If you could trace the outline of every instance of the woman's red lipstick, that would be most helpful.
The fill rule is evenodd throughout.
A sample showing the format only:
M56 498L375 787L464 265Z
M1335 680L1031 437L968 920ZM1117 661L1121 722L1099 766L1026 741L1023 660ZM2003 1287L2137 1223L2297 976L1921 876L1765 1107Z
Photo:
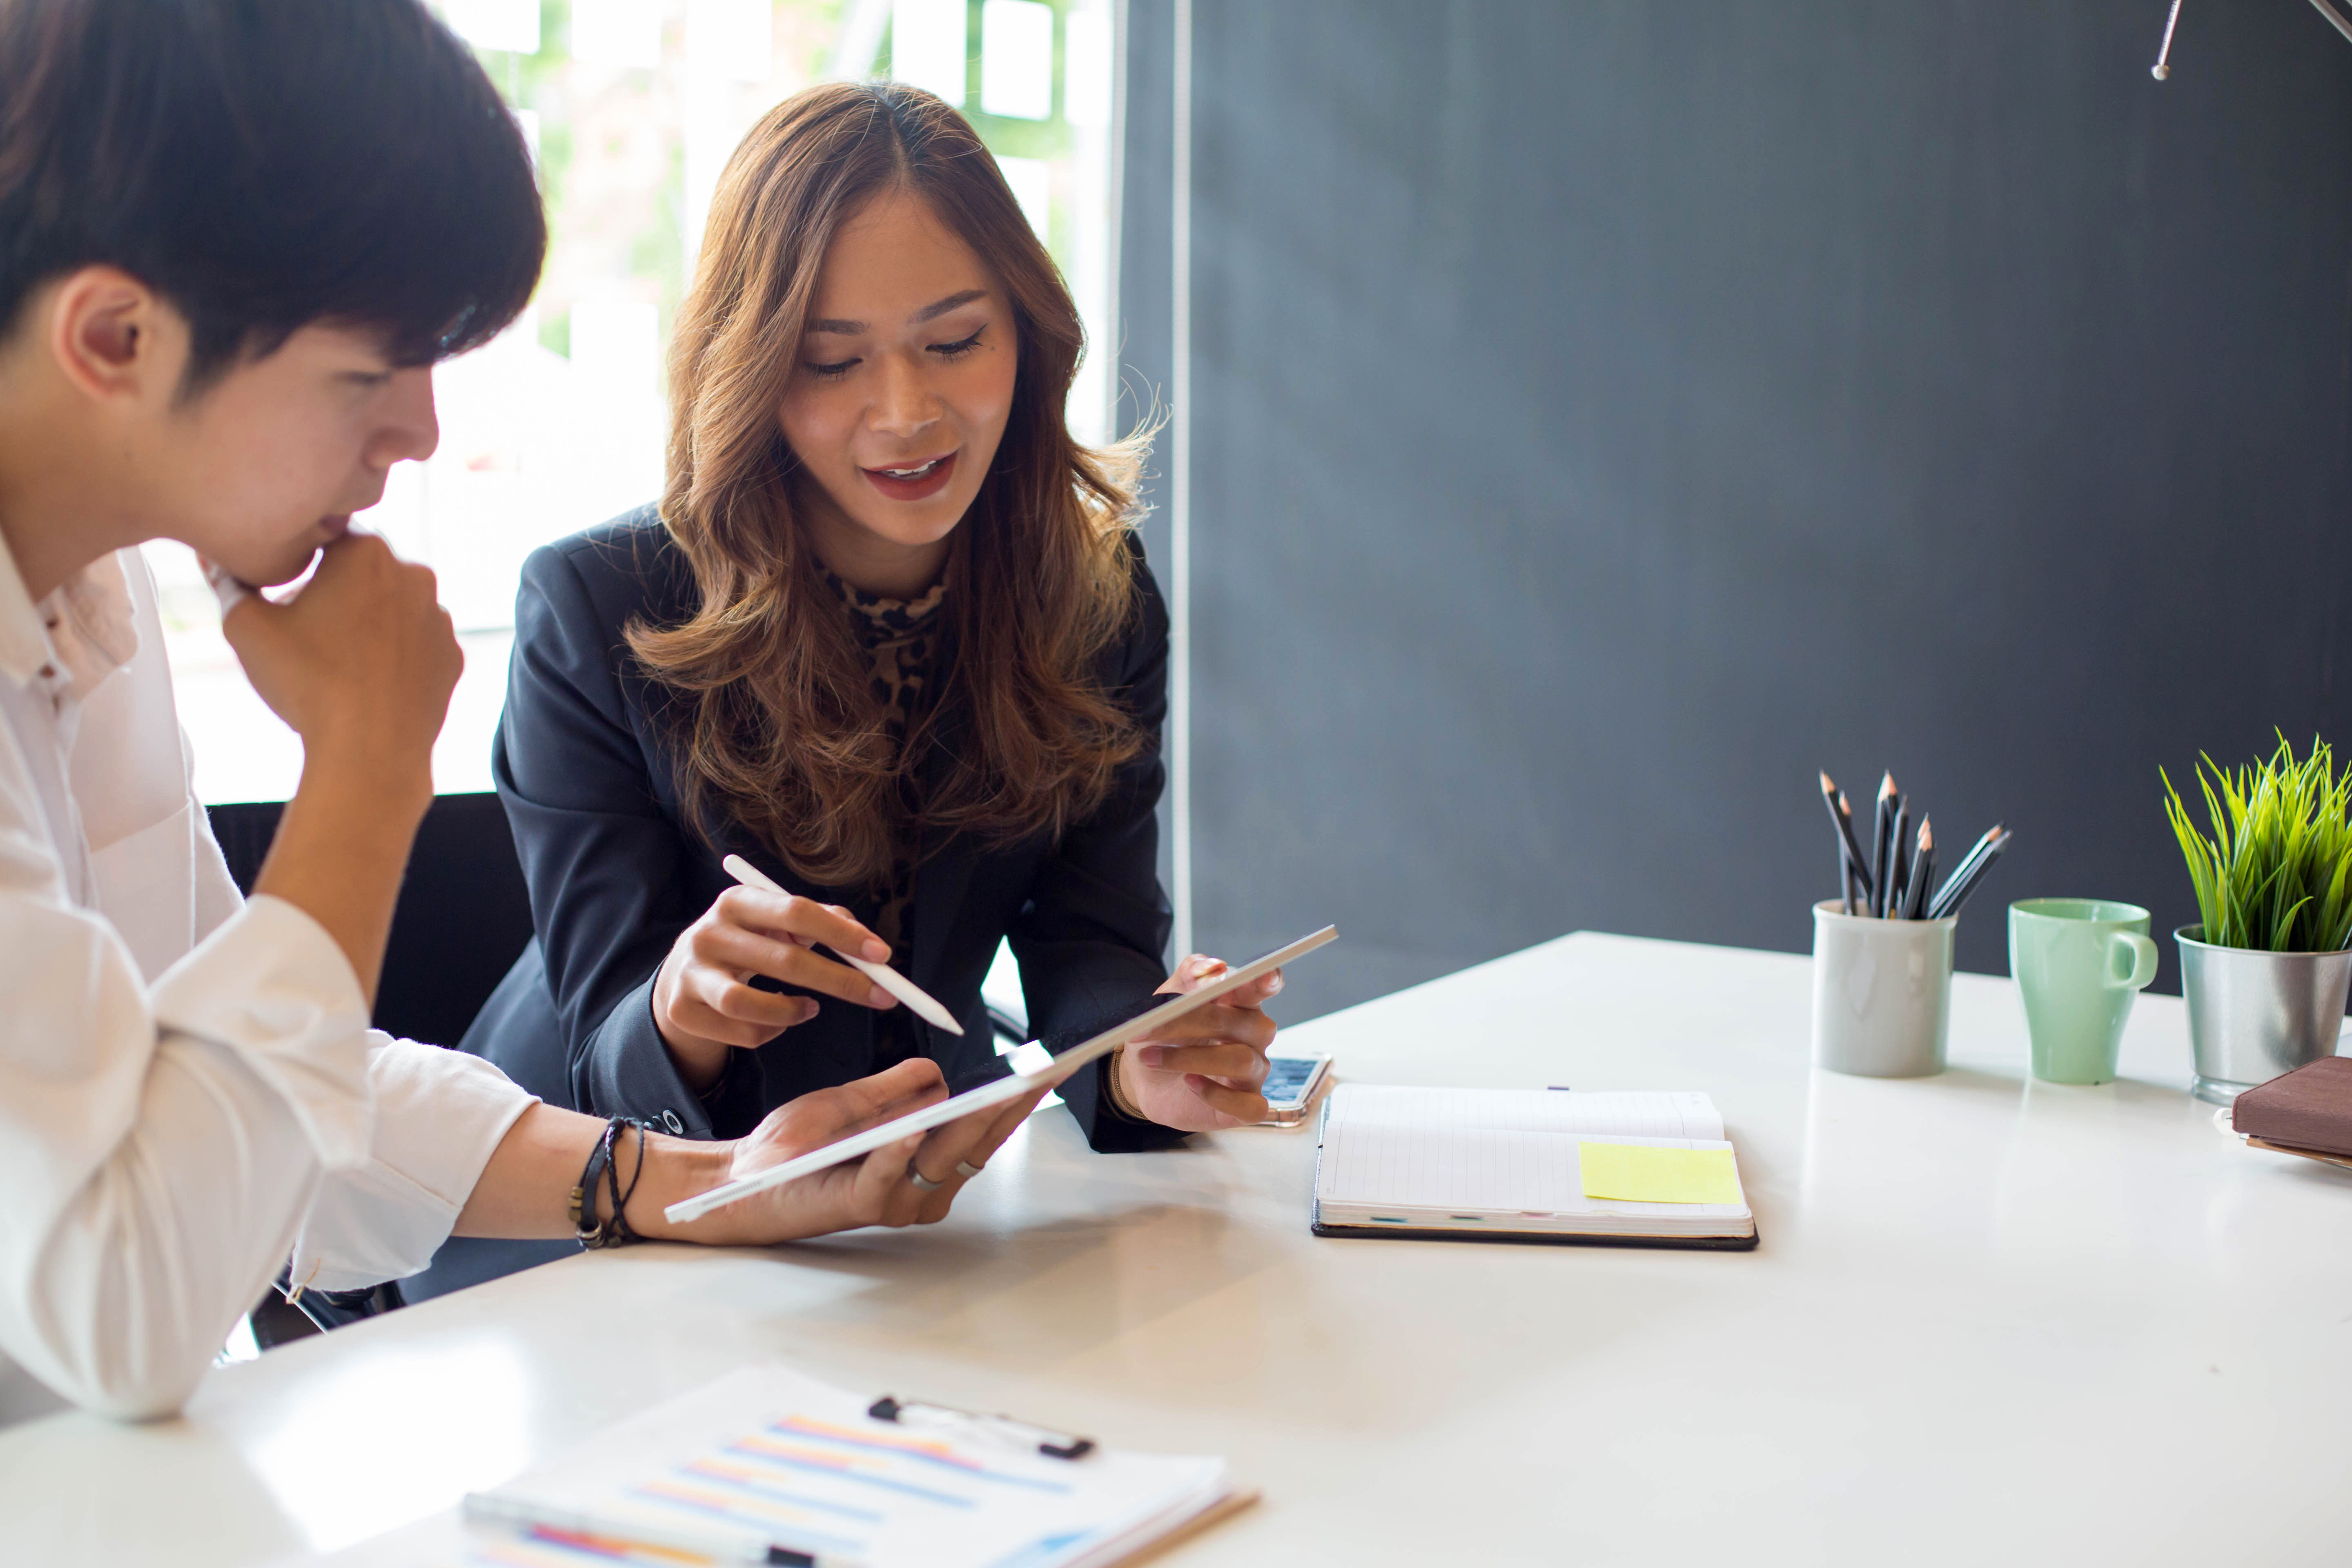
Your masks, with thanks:
M938 493L949 484L959 453L952 451L936 458L895 465L887 468L861 468L861 472L877 489L888 499L909 501L924 500Z

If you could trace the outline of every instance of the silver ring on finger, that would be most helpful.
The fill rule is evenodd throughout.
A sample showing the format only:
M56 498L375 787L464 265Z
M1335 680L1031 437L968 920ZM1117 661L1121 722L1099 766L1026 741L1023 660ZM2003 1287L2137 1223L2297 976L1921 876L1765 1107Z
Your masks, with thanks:
M956 1173L968 1179L979 1176L984 1167L976 1166L968 1162L960 1161L955 1168Z
M932 1180L924 1175L920 1171L910 1166L908 1173L908 1180L919 1191L932 1192L940 1190L946 1185L945 1182Z

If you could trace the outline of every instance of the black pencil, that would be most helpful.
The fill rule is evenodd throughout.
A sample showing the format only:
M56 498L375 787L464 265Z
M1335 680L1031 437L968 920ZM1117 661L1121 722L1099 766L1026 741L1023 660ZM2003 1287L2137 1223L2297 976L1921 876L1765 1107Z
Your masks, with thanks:
M1908 797L1898 795L1895 805L1895 814L1890 832L1887 879L1890 885L1882 891L1883 914L1889 919L1901 918L1904 898L1907 889L1906 873L1908 863L1906 850L1912 833Z
M1929 905L1929 919L1944 919L1958 913L1989 869L1994 858L1989 855L1964 879L1954 884Z
M1855 888L1852 867L1852 859L1844 835L1841 832L1838 851L1841 869L1840 879L1842 912L1850 916L1853 914ZM1830 813L1834 826L1839 826L1836 794L1833 783L1822 769L1820 773L1820 782L1823 801Z
M1836 793L1835 805L1839 816L1842 833L1849 856L1862 907L1866 909L1873 887L1872 877L1867 861L1853 833L1850 804L1842 790Z
M1853 832L1848 802L1823 770L1819 777L1823 797L1840 835L1842 860L1846 871L1845 879L1847 914L1854 913L1854 888L1857 883L1865 900L1871 895L1872 884L1871 878Z
M1939 919L1957 914L1999 858L2012 835L2006 832L1990 845L1964 882L1939 897L1931 909L1930 918Z
M1890 772L1885 774L1877 798L1874 831L1873 890L1871 900L1871 913L1883 917L1885 912L1885 897L1890 882L1890 866L1893 858L1889 842L1893 821L1894 804L1897 792Z
M1955 868L1930 902L1931 918L1942 918L1957 910L1991 860L1997 857L2009 837L2008 829L1997 826L1984 837L1959 866Z
M1932 910L1947 903L1956 889L1964 884L1990 847L2006 830L1998 824L1980 837L1958 863L1952 867L1943 884L1929 900L1928 908ZM1928 918L1942 918L1932 914Z
M1927 889L1932 878L1934 867L1934 844L1930 819L1923 816L1915 855L1906 876L1903 916L1906 921L1922 919Z
M1943 915L1957 915L2003 852L2013 836L2011 832L2005 830L1989 847L1966 880L1943 903Z

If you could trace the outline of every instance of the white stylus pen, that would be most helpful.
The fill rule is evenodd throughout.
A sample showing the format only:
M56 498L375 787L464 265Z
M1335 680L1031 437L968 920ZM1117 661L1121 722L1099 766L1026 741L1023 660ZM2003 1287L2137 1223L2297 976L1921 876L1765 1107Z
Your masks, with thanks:
M929 1023L960 1037L966 1031L946 1008L904 975L883 963L873 963L827 946L827 951L866 975ZM788 891L739 855L729 854L722 861L722 867L742 885L782 894Z

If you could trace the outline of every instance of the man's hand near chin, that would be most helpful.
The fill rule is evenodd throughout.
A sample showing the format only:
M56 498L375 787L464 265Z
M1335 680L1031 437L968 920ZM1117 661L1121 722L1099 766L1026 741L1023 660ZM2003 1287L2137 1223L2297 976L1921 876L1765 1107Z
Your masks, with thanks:
M309 583L281 604L250 593L234 599L223 616L223 631L259 696L303 739L304 769L253 891L279 898L310 914L343 950L364 994L372 1003L393 910L415 831L432 798L431 752L464 662L449 616L437 602L432 572L400 561L379 538L357 535L325 549Z

